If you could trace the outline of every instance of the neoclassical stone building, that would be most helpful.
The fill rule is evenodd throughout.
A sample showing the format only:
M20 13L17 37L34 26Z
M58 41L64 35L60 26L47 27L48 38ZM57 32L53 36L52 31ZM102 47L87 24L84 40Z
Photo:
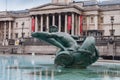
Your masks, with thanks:
M27 37L30 36L30 30L31 32L30 28L31 24L30 23L31 20L30 19L29 13L26 9L25 11L21 11L20 12L18 11L14 11L16 12L12 11L4 12L6 11L0 12L0 40L5 39L16 39L21 37L22 33L23 30L23 35Z
M59 32L64 32L68 33L72 35L80 35L78 36L85 35L90 35L99 36L101 35L108 36L110 35L110 31L112 28L111 22L111 18L114 18L113 26L113 30L115 30L114 34L115 36L119 36L120 34L120 2L119 0L107 1L100 2L94 1L83 1L77 2L70 0L52 0L52 2L47 4L41 5L28 10L18 11L10 11L4 12L6 11L0 12L0 39L7 39L5 38L12 39L16 39L22 37L22 35L25 37L30 37L31 32L35 31L47 31L49 30L49 26L55 25L58 26Z

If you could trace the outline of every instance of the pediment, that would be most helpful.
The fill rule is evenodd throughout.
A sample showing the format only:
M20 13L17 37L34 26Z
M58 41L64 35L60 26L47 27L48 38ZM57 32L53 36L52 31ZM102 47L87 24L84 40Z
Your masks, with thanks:
M67 6L68 5L64 5L52 4L48 4L44 5L37 7L30 9L33 10L39 10L52 9L63 8Z

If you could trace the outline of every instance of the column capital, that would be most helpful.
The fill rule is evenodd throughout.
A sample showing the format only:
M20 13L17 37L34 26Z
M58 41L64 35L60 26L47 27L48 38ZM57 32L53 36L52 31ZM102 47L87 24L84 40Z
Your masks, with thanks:
M4 21L4 25L6 25L6 21Z
M31 18L35 18L36 15L31 15Z

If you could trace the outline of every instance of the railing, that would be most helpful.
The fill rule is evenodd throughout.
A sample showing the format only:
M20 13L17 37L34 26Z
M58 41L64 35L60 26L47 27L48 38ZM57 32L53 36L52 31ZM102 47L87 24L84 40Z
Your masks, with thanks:
M109 42L111 44L113 43L111 42L115 43L116 46L120 46L120 36L113 36L115 37L107 36L96 36L95 38L96 42L96 46L107 46ZM42 40L34 39L36 38L25 38L23 43L25 44L23 45L50 45L50 44ZM79 36L81 37L76 38L77 43L81 45L85 39L87 37L83 36Z
M50 44L42 40L40 40L33 38L28 38L24 39L23 45L50 45Z
M107 36L98 36L100 37L96 36L95 38L96 42L96 45L100 52L100 55L109 55L120 56L120 36L113 36L115 37ZM25 38L23 44L21 45L26 46L45 46L43 45L48 46L52 45L42 40L40 40L33 38ZM12 45L13 46L8 45L10 46L0 46L0 52L3 53L15 53L19 47ZM84 35L83 37L81 36L77 38L75 38L75 39L80 46L84 41L86 37Z

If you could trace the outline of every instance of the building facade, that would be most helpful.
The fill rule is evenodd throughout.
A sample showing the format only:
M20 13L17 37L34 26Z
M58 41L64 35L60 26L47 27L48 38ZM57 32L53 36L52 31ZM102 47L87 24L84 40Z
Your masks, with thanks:
M18 12L10 11L7 12L3 11L5 12L0 12L0 40L7 39L17 39L23 36L21 35L24 34L22 35L26 37L30 36L30 30L31 32L30 27L31 26L30 21L29 12L25 10L26 11L19 11L21 12L17 11Z
M49 31L49 26L55 25L58 26L59 32L64 32L68 33L72 35L77 35L81 36L82 35L86 35L101 36L101 35L105 36L109 36L112 28L114 31L114 35L119 37L120 33L120 0L118 3L117 0L113 1L106 1L102 2L92 1L87 1L77 2L70 0L52 0L52 2L47 4L42 5L28 10L18 11L10 11L4 12L6 11L0 12L0 39L16 39L22 37L30 37L31 33L35 31ZM113 19L114 21L112 26L111 18L115 18ZM116 1L116 3L114 2Z

